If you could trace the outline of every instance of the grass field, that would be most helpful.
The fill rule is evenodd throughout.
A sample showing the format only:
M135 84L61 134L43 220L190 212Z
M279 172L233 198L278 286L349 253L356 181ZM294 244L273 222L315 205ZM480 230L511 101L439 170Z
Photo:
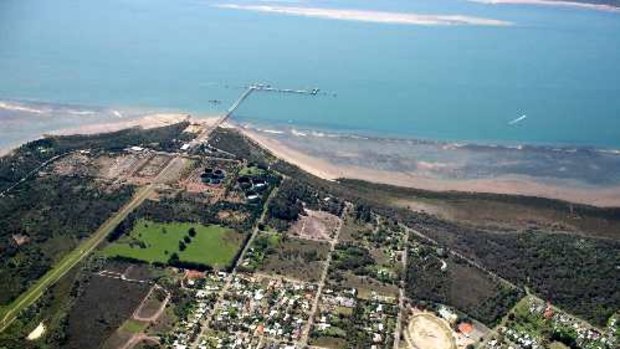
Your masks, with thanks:
M255 166L248 166L250 167L245 167L240 170L239 175L251 175L249 176L256 175L261 175L266 173L265 171Z
M142 332L148 327L148 323L134 320L132 319L128 319L121 327L121 329L131 333L138 333Z
M322 336L311 340L311 344L318 347L333 349L344 349L347 347L347 343L346 339L333 337Z
M198 224L182 222L168 223L158 223L146 220L138 220L131 233L105 248L104 253L109 256L122 256L141 260L151 263L156 262L167 263L173 253L177 253L181 261L205 264L214 267L224 267L230 264L243 242L243 235L227 228L216 225L205 226ZM179 246L185 237L189 236L188 231L193 227L197 233L186 246L185 250L181 251Z

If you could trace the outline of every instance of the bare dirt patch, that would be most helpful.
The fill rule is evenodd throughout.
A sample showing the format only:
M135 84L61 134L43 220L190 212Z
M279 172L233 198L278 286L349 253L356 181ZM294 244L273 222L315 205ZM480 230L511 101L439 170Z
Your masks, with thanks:
M243 221L249 218L249 214L245 212L234 211L230 210L222 210L224 211L219 211L217 214L218 218L223 221L230 222L238 223Z
M193 160L186 158L178 158L171 161L169 169L166 176L162 179L164 183L173 184L177 183L191 171Z
M381 282L369 277L356 275L350 272L346 272L344 275L344 279L341 285L346 288L355 288L358 292L359 299L371 299L372 295L374 294L383 296L397 298L399 291L398 286Z
M137 320L151 322L156 321L163 312L164 308L168 302L169 298L168 292L159 286L155 284L147 296L143 301L139 307L134 313L133 318Z
M449 326L440 319L433 315L428 313L413 315L406 329L405 337L410 349L455 349L456 345Z
M319 240L328 241L332 239L339 224L340 218L327 212L321 211L316 211L305 209L306 215L301 217L293 224L289 230L289 233L298 237L311 240Z
M13 241L19 246L23 245L29 242L30 240L29 236L22 234L13 234L12 237Z
M137 168L140 168L151 158L152 154L144 153L127 153L115 156L108 156L106 155L97 157L94 161L94 164L98 170L98 175L106 179L125 179L132 175Z
M72 175L79 175L83 176L91 174L93 171L91 165L91 158L84 154L79 153L77 154L72 154L60 159L54 163L52 171L56 174L65 176Z
M159 174L163 168L167 165L170 160L171 162L172 156L167 155L158 154L154 156L145 164L137 171L136 175L140 177L152 178Z

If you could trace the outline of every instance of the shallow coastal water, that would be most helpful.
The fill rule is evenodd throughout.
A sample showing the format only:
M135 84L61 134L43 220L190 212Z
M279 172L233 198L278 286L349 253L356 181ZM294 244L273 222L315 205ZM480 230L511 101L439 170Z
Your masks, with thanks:
M278 156L317 176L327 179L349 178L428 190L500 193L547 197L600 206L620 206L620 152L579 147L485 145L461 143L451 143L421 140L372 137L295 128L276 128L247 124L238 126L242 131Z
M274 2L270 5L475 17L507 22L513 25L411 25L338 20L212 6L216 4L258 5L271 4L263 1L175 1L115 0L103 2L59 0L8 0L0 3L0 99L29 100L66 104L97 105L113 108L162 108L212 114L224 111L249 83L260 81L287 88L320 87L325 94L314 97L299 97L255 93L234 115L238 120L327 129L382 136L480 143L585 145L620 149L620 38L620 14L579 9L526 6L495 6L457 0L381 1L320 0L291 3ZM515 125L508 123L524 114L528 117Z
M0 156L28 141L40 138L48 134L94 133L115 131L122 128L138 126L154 126L161 125L181 119L185 116L170 113L162 114L163 110L158 110L157 114L161 117L153 117L154 111L143 109L117 109L93 106L73 105L46 103L20 102L0 99Z

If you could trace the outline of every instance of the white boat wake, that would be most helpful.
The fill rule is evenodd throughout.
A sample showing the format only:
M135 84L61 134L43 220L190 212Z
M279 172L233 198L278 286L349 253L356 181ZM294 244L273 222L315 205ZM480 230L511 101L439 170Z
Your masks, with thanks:
M527 115L523 114L525 115L523 115L508 122L509 125L514 125L518 123L519 123L527 118Z

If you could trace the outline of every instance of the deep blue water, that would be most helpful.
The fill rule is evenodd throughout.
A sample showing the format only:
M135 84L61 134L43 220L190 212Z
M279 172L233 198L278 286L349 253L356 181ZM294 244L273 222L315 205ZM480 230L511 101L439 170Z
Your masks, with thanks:
M253 95L235 115L240 120L406 137L456 141L563 144L620 148L620 13L523 6L488 6L456 0L378 1L331 0L298 3L294 6L336 7L441 14L462 14L513 21L514 27L487 27L465 26L433 27L351 22L212 8L213 2L189 0L118 0L98 1L76 0L1 0L0 5L0 98L115 107L141 107L185 110L197 113L221 112L241 93L244 86L257 80L286 88L319 87L331 95L310 98L263 94ZM511 127L507 122L525 113L528 119ZM223 100L220 105L207 102L212 99Z

